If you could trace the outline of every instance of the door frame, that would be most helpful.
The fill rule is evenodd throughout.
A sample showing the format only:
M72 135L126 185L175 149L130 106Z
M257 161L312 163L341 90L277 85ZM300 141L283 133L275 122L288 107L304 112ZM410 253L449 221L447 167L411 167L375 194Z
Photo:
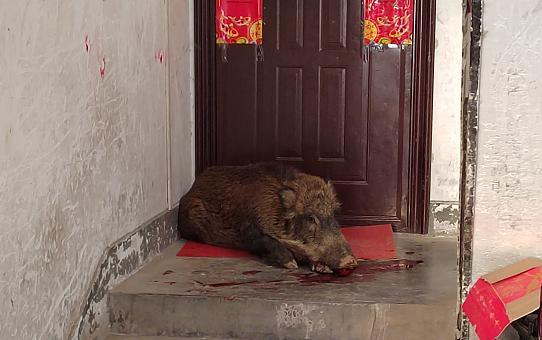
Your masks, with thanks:
M461 135L461 166L460 195L459 248L459 286L457 312L457 327L460 333L461 339L469 339L470 329L470 324L462 310L461 304L465 299L473 278L473 240L475 209L476 177L477 172L479 117L479 98L481 63L481 49L483 9L482 0L463 0L463 57Z
M416 0L415 6L414 29L416 33L414 39L412 82L412 96L410 137L409 174L409 185L407 214L408 226L403 232L426 234L428 231L430 196L431 152L433 103L434 40L436 12L435 7L436 0ZM215 58L217 51L215 40L215 0L203 0L194 2L194 21L195 113L195 152L196 176L209 166L216 164L217 154L216 142L217 124L216 71Z

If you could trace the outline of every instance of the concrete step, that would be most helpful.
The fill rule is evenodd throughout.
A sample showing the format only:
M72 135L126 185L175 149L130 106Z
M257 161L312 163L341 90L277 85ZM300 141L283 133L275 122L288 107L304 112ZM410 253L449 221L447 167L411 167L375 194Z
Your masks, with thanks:
M110 334L106 340L236 340L234 339L219 338L201 337L178 337L156 336L137 336L118 334Z
M441 340L454 339L457 295L456 238L433 238L416 235L397 234L396 238L398 245L398 256L401 260L379 263L365 262L350 276L344 278L317 275L304 270L286 270L268 267L253 259L191 259L174 257L181 244L172 246L137 273L112 290L109 299L111 330L116 333L150 336L159 335L174 337L216 337L246 339L362 339Z

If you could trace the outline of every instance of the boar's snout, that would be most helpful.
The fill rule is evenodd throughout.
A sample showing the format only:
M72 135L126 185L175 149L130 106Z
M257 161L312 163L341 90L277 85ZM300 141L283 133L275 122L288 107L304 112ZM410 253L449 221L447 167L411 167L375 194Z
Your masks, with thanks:
M320 261L325 263L334 272L341 269L354 269L358 266L358 262L352 251L350 246L341 232L338 224L334 218L329 220L328 225L324 229L322 242L320 244L322 251L320 257Z
M358 264L357 260L353 253L351 248L342 234L339 225L333 217L326 218L310 217L303 216L297 219L295 225L295 234L292 240L285 240L285 242L294 253L298 261L308 263L313 271L321 273L328 273L337 272L342 269L355 269Z
M332 243L321 256L321 262L326 263L333 272L342 269L354 269L358 266L358 262L351 249L349 245L341 234L333 237Z

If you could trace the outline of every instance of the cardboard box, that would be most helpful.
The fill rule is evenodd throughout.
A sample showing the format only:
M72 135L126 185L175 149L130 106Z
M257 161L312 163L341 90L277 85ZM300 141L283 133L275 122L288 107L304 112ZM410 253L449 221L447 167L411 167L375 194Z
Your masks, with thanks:
M529 258L485 275L478 280L471 289L462 307L464 312L473 326L480 340L493 340L500 336L507 326L514 321L539 309L541 305L542 275L542 260L534 258Z

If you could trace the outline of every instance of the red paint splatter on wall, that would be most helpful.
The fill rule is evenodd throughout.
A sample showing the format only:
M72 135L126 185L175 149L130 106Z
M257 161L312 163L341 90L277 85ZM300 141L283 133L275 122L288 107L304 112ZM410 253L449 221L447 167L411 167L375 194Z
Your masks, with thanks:
M154 57L155 57L155 61L161 63L159 64L163 64L165 61L165 53L161 50L157 51L156 50Z
M100 68L99 70L101 78L103 79L105 75L106 65L106 61L105 57L102 57Z
M90 40L87 34L85 37L84 46L85 46L85 50L88 54L90 51L91 47L90 42Z

